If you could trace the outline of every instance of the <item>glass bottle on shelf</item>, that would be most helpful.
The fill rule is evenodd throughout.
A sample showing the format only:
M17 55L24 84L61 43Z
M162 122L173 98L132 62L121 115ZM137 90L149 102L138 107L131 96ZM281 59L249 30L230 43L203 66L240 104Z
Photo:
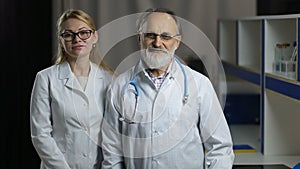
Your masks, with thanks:
M284 42L282 43L276 43L275 50L275 54L273 66L273 72L280 75L284 76L288 78L295 79L296 63L297 47L297 43L295 42L293 42L292 46L290 43Z

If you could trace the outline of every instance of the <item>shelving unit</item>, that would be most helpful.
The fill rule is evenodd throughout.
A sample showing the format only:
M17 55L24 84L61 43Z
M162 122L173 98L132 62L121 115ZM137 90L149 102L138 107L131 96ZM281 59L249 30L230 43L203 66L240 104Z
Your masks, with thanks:
M275 54L275 45L278 43L285 43L283 42L290 43L292 47L292 45L295 40L297 43L298 35L298 27L297 29L298 22L298 18L273 18L269 19L265 19L265 72L272 74L279 75L281 74L275 73L273 71L274 67L273 63L275 62L274 58ZM297 79L296 75L297 69L294 74L295 75L291 75L283 76L282 77L286 78L290 78L295 80ZM296 68L298 67L297 65Z
M300 74L298 70L300 63L298 55L293 59L286 59L280 58L282 67L286 63L293 63L292 68L285 73L286 69L281 69L281 72L276 71L275 54L277 57L278 51L274 51L278 43L289 43L292 51L295 49L299 54L299 21L300 15L278 15L276 16L261 16L245 18L240 18L220 19L218 23L218 36L219 40L218 49L225 71L228 76L232 76L238 79L242 82L246 82L256 86L260 92L260 130L261 136L260 140L261 146L260 152L264 155L279 156L300 156Z
M222 60L232 64L235 65L237 61L236 58L236 51L237 47L236 40L236 21L234 20L228 20L220 22L219 23L219 28L220 26L219 33L219 38L220 44L225 44L221 46L220 45L219 50L222 54Z
M261 20L242 20L238 22L238 55L238 66L249 68L255 72L260 72L261 68L261 47L262 49L261 40L262 35L261 30Z

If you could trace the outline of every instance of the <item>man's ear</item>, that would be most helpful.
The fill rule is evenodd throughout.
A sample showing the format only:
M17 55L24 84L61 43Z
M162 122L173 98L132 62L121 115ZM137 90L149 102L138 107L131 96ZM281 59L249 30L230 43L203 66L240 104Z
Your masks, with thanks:
M176 44L177 42L176 47L176 49L178 49L180 45L181 41L181 38L183 37L179 36L176 38Z
M138 41L139 44L141 41L141 35L139 34L137 35Z
M137 36L138 46L141 47L141 34L138 34Z

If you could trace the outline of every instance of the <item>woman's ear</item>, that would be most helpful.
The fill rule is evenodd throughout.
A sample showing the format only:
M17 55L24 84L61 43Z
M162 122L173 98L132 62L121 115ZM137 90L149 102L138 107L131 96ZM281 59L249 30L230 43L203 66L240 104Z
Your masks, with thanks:
M63 41L63 40L60 36L57 41L58 42L58 46L63 50L64 50Z
M94 33L94 41L93 42L94 44L97 43L98 39L98 32L96 31L94 31L93 35Z

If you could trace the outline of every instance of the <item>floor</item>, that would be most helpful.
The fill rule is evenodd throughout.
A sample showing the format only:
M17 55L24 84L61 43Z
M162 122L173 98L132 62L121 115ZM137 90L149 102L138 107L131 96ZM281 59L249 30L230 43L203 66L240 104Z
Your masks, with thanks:
M232 136L233 142L235 145L238 144L245 144L249 145L255 149L256 149L256 152L244 153L235 153L235 159L234 164L239 165L247 165L268 164L283 164L291 168L300 162L300 156L267 156L262 154L260 148L260 126L258 125L230 125L230 128Z

